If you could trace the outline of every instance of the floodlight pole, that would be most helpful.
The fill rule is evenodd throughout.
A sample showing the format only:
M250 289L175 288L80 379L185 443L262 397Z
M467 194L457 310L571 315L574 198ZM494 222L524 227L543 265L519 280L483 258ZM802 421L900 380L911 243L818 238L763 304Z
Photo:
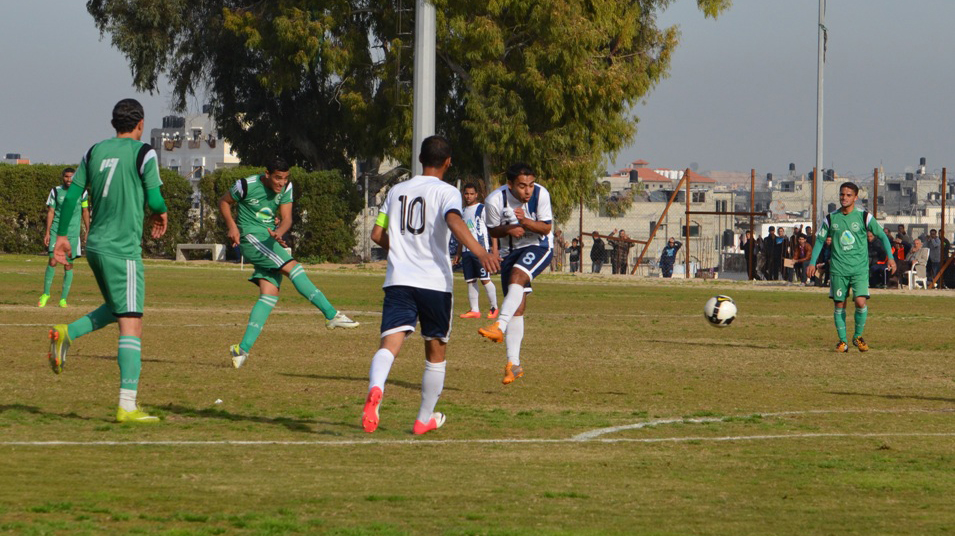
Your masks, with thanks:
M422 141L435 133L435 85L436 57L436 11L434 5L426 0L416 0L413 94L413 140L411 166L413 175L420 175L423 167L418 160L418 156Z
M816 217L821 219L813 222L815 230L820 228L820 221L825 216L822 182L820 175L824 174L823 167L823 81L825 58L826 40L826 30L824 24L826 0L819 0L818 28L817 89L817 130L815 170L813 180L816 203Z

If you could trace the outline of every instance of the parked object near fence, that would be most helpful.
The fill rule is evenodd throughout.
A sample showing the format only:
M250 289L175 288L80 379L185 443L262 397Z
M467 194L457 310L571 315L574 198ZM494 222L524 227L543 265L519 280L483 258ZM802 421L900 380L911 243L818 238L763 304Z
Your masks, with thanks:
M176 249L176 261L185 261L187 260L183 252L185 250L207 250L211 252L213 261L225 261L225 246L222 244L177 244Z

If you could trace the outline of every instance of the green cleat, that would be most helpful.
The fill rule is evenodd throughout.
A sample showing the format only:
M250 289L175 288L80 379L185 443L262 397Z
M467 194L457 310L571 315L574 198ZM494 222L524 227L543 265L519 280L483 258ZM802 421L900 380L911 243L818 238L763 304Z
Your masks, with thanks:
M50 298L50 295L46 294L42 294L39 299L37 305L37 307L41 307L39 308L45 307L47 303Z
M60 300L59 301L59 307L63 308L67 308L68 306L66 299L62 299Z
M71 343L68 333L67 325L63 324L59 324L52 327L49 331L50 347L50 351L48 355L48 360L52 369L55 374L60 374L64 368L67 354Z
M116 421L120 423L156 423L160 421L158 417L149 415L140 408L138 407L132 411L127 411L120 407L117 410Z
M249 355L246 351L242 350L239 345L232 345L230 348L230 353L233 367L237 369L242 367Z

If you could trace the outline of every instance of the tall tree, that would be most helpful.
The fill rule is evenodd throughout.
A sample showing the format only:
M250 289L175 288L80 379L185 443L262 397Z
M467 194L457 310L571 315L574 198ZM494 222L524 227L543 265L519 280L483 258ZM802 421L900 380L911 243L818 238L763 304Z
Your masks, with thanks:
M154 92L163 73L171 79L177 107L184 109L187 97L201 91L211 100L216 121L244 161L255 164L274 152L284 152L301 165L315 169L345 168L351 158L375 160L389 156L407 164L411 158L411 94L414 0L102 0L88 0L87 7L97 25L128 58L137 88ZM455 148L455 174L483 177L490 185L509 163L522 160L535 167L553 192L559 220L567 217L570 206L595 192L594 178L608 158L634 138L637 120L629 110L666 75L678 37L677 27L659 28L656 16L674 0L435 0L438 16L437 130L450 138ZM714 17L729 7L732 0L696 0L704 15Z

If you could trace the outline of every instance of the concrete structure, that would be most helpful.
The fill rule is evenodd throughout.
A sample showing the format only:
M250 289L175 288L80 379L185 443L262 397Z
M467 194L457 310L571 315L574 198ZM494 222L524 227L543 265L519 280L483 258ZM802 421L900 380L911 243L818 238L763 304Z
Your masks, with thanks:
M7 153L3 159L3 163L14 165L30 165L31 163L29 159L25 159L21 158L21 154L17 153Z

